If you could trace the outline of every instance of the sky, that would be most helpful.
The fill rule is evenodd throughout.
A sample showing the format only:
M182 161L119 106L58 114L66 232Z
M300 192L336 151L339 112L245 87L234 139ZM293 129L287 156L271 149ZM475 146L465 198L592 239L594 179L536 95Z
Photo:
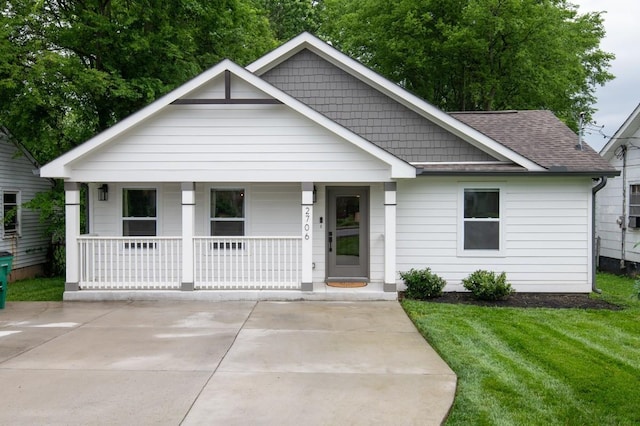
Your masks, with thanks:
M603 15L605 28L607 33L600 46L602 50L616 54L616 58L611 65L610 72L617 77L596 91L597 102L595 106L597 110L593 118L598 126L604 125L602 132L608 137L606 138L594 131L585 134L585 141L598 152L629 116L640 102L640 0L569 0L578 7L579 14L594 11L607 11Z

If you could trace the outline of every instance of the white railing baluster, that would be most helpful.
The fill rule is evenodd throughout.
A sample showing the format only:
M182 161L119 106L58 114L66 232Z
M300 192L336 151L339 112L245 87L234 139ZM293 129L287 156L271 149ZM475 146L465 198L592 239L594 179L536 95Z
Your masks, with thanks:
M198 248L194 251L196 258L194 263L207 266L203 268L196 268L194 277L196 289L226 289L230 288L249 289L285 288L292 289L300 288L301 250L301 237L194 237Z
M240 237L236 238L194 237L193 264L196 289L207 289L300 288L301 237ZM137 289L148 288L179 289L181 279L181 237L151 237L143 238L81 236L78 240L79 247L80 279L82 288L105 289Z

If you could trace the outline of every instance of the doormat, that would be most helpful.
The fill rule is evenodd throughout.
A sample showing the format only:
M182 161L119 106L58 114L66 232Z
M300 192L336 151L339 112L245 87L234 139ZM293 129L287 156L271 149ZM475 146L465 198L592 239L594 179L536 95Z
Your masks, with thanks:
M363 287L367 286L367 282L335 282L331 281L333 282L326 282L327 286L342 288L354 288Z

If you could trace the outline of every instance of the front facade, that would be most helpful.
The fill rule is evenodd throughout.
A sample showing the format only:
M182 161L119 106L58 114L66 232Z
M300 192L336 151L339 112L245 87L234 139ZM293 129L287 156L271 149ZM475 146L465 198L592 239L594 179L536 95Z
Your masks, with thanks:
M447 114L412 95L310 35L305 33L243 69L227 60L41 169L41 175L65 179L67 206L67 294L80 290L286 290L303 294L318 294L336 287L356 287L355 291L392 295L403 286L397 272L428 267L448 280L447 291L461 290L460 280L479 268L506 272L517 291L550 292L587 292L591 290L593 178L616 174L592 149L575 150L574 134L547 111ZM79 235L79 184L89 184L89 235Z
M49 241L44 232L44 227L39 221L38 212L21 207L26 203L33 199L38 192L49 191L52 185L51 181L37 177L33 172L37 167L28 152L12 142L7 131L0 129L0 252L9 252L12 257L12 271L9 277L10 281L31 277L43 273L46 262L49 245Z
M608 184L599 195L597 205L597 235L599 243L598 251L599 267L603 270L619 273L635 274L639 271L640 259L640 178L640 105L638 105L622 126L602 149L601 154L608 162L620 172L620 176L609 180Z

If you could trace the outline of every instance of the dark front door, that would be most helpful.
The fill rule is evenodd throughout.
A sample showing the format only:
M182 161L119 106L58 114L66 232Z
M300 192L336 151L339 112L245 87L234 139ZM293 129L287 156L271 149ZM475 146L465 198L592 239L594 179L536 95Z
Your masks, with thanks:
M328 221L327 230L327 280L333 280L368 279L369 275L369 187L327 187L327 217Z

